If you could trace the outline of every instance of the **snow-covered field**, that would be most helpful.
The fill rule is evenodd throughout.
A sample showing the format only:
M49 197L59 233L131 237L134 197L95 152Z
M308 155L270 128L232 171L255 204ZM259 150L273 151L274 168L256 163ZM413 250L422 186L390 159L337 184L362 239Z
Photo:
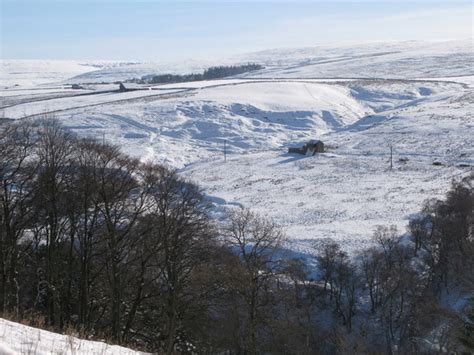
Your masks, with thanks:
M330 44L304 48L283 48L243 54L235 57L209 60L189 60L170 63L107 61L56 61L34 60L0 60L0 87L30 87L34 85L68 84L79 83L110 83L143 77L148 75L169 73L178 74L201 72L208 67L218 65L229 65L253 62L264 65L266 69L241 75L242 77L263 78L402 78L410 79L433 77L448 77L474 75L473 38L463 40L430 42L422 41L408 41L376 42L361 44Z
M75 61L34 60L0 60L0 88L7 88L32 87L38 85L56 83L71 77L98 69L92 66Z
M203 163L195 163L184 169L183 173L201 184L218 206L227 207L243 205L273 217L284 229L290 238L289 249L310 254L315 239L332 238L340 241L346 250L356 251L370 243L370 236L377 225L396 225L402 234L410 217L419 211L425 198L442 197L453 179L468 175L474 165L474 122L473 118L474 96L471 89L458 84L432 83L378 83L351 82L351 96L359 99L358 104L366 109L366 115L361 114L356 122L333 126L331 132L321 135L316 128L310 135L323 140L329 148L327 153L312 157L305 157L286 153L282 143L274 145L272 150L246 154L234 154L224 163L222 158ZM393 170L389 170L390 144L393 148ZM289 134L286 142L297 142ZM440 162L442 166L434 166L433 162Z
M82 340L72 336L54 333L23 325L0 318L0 355L21 355L25 354L46 355L56 354L67 355L139 355L144 353L128 349L123 347L111 345L102 342Z
M266 69L256 73L249 73L245 76L257 77L304 78L398 78L413 79L419 77L461 76L474 74L474 68L472 64L474 59L473 40L470 38L465 40L429 42L420 41L384 42L376 42L357 45L329 45L305 48L268 50L244 56L249 61L254 61L265 65Z
M22 103L15 104L2 109L4 117L16 119L32 116L44 113L56 113L65 110L88 107L105 104L109 104L120 101L128 102L130 100L176 93L182 90L170 89L168 90L145 90L125 92L99 92L92 95L81 95L73 92L59 97L49 97L42 100L33 100L29 101L22 97Z
M86 85L83 92L91 95L71 96L73 91L45 85L13 94L11 88L2 91L4 105L0 116L16 119L51 111L68 127L80 135L91 136L116 144L129 153L143 160L151 160L177 168L183 175L201 185L215 205L216 217L224 208L249 207L274 218L284 229L290 241L287 248L299 253L311 253L313 241L331 237L342 242L345 249L354 252L367 245L375 226L395 224L402 234L409 218L419 211L425 198L442 197L452 180L469 174L474 164L474 81L472 40L440 43L400 42L337 47L333 46L285 50L281 49L242 56L240 62L253 61L263 63L267 69L230 79L153 86L146 90L121 93L99 91L114 89L111 85ZM190 72L199 67L200 63L189 62L173 66L145 64L108 64L72 78L58 75L55 85L69 83L113 82L119 78L166 72ZM288 146L300 145L313 138L324 140L328 152L311 158L286 154ZM393 147L393 169L389 170L389 144ZM228 158L224 163L224 141Z

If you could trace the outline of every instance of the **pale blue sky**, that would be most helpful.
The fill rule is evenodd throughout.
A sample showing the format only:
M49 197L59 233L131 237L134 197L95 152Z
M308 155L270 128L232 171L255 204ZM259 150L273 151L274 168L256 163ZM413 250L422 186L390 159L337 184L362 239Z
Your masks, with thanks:
M309 46L327 43L385 40L425 39L430 40L469 38L473 36L473 1L464 1L393 1L377 0L341 1L337 0L263 1L232 1L88 0L1 0L1 35L2 57L12 59L112 59L168 61L182 59L202 59L229 56L233 54L272 48Z

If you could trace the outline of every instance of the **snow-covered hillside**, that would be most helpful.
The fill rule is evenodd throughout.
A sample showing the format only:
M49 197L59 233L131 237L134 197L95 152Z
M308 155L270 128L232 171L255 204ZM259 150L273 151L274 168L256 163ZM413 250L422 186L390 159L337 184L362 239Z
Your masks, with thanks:
M54 333L23 325L0 318L0 355L21 355L25 354L46 355L52 354L73 355L139 355L144 353L118 346L110 345L102 342L82 340L71 336Z
M218 65L231 65L252 62L264 65L266 69L241 75L241 77L264 78L402 78L412 79L428 77L432 78L474 75L474 61L473 38L463 40L430 42L422 41L407 41L377 42L361 44L348 44L320 45L315 47L274 49L211 60L186 60L170 63L145 62L101 61L83 61L7 60L0 60L0 82L2 87L25 86L51 84L110 83L142 77L148 75L169 73L174 74L197 73L208 67Z
M452 179L469 174L474 164L474 84L472 41L434 43L402 42L349 46L267 51L241 57L264 63L268 68L242 78L141 87L140 91L116 92L117 85L85 85L83 90L41 87L42 91L24 90L13 94L11 89L3 90L1 116L14 119L51 112L67 127L82 136L90 136L116 144L129 153L145 161L150 160L170 165L203 187L215 205L216 217L225 208L240 206L250 207L274 218L284 229L291 241L288 247L294 251L309 253L315 240L331 237L343 241L344 248L354 251L369 241L375 226L394 224L403 233L409 217L419 211L425 199L441 196L446 192ZM115 80L133 72L138 75L154 69L151 65L123 64L81 74L79 82ZM286 154L287 147L300 145L312 138L323 139L329 151L314 158ZM389 145L393 148L394 169L389 171ZM223 163L224 141L228 161ZM334 77L327 79L303 79L327 76ZM383 79L379 77L401 77L405 79Z
M214 65L233 64L237 62L224 59L219 61L203 61L189 60L180 62L168 63L144 62L146 63L132 63L115 66L108 66L96 71L84 73L68 79L64 82L71 83L96 83L107 82L124 81L132 79L141 78L144 76L152 74L160 74L164 73L169 74L182 74L200 72L209 67Z
M423 201L428 198L442 197L453 179L468 175L474 165L474 122L472 117L474 100L473 92L458 84L430 83L375 83L351 82L352 95L374 111L354 123L335 128L332 132L319 136L328 146L328 153L310 157L287 154L283 148L259 153L234 155L224 163L222 158L204 164L197 163L186 168L183 173L203 186L219 207L246 206L273 217L285 230L290 238L290 249L304 253L310 253L315 240L327 238L338 239L346 250L355 251L366 245L377 225L394 225L403 233L410 217L421 209ZM394 148L393 170L389 170L390 144Z
M0 60L0 88L31 87L35 85L56 83L73 76L99 69L91 65L87 65L76 61L33 60Z
M473 40L471 39L452 41L426 42L422 41L378 42L359 45L330 45L306 48L286 49L278 49L259 52L244 56L245 60L259 62L268 68L257 73L249 73L245 76L258 77L301 78L401 78L413 79L423 77L436 77L470 75L474 74L474 61Z
M132 154L143 157L143 148L148 152L143 159L153 159L180 168L187 164L221 155L222 140L226 139L230 153L241 153L262 149L273 149L312 137L355 122L371 111L352 97L349 88L340 85L304 82L255 82L236 81L216 83L191 90L187 88L166 90L164 94L153 91L142 91L62 98L40 102L32 102L5 108L4 117L19 118L36 113L53 112L60 116L65 125L79 132L102 137L104 132L107 140L126 147ZM130 100L131 96L135 96L135 100ZM102 105L96 103L101 99Z

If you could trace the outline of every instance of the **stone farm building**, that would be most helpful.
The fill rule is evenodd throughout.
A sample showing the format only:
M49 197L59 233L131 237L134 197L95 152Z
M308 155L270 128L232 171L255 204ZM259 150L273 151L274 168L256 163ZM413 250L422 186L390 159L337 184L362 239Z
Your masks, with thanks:
M322 141L318 140L310 140L309 142L305 144L301 147L291 147L288 149L288 153L296 153L304 155L313 155L316 153L320 153L324 152L324 144Z

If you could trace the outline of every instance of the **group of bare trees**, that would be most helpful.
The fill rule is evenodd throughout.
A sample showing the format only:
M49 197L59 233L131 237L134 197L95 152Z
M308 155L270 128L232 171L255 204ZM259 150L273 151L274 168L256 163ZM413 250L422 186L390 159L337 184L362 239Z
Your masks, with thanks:
M317 256L323 291L331 302L335 314L347 331L344 337L344 343L349 344L354 352L395 353L406 353L469 352L474 350L474 326L472 309L474 305L474 176L470 175L461 181L455 182L444 200L428 200L419 215L410 222L408 228L409 235L402 238L395 227L378 227L373 234L374 246L363 250L351 259L335 241L327 241L318 246Z
M216 234L207 214L203 198L197 187L179 179L174 172L160 166L143 164L120 153L117 148L85 139L76 139L54 120L43 120L38 122L27 122L3 127L0 137L0 180L2 184L0 222L0 312L11 312L17 317L26 317L34 311L46 317L48 325L59 330L69 325L84 329L89 334L109 337L116 342L144 342L157 349L174 349L181 324L188 315L187 304L199 296L189 289L200 268L210 260L207 256ZM150 322L156 327L136 326Z
M272 254L278 249L281 233L271 222L246 211L232 214L227 227L218 229L210 217L208 203L197 187L177 176L175 172L157 164L144 164L121 153L118 148L88 139L79 139L66 130L54 119L35 120L1 126L0 143L0 313L19 319L44 317L48 326L59 331L67 327L75 327L86 335L166 353L233 348L257 352L262 321L261 307L274 279ZM231 335L221 330L228 325L227 314L235 315L236 333Z
M464 295L474 288L473 194L472 178L455 184L444 200L429 201L418 218L409 223L411 239L401 239L396 229L379 227L374 234L374 246L351 257L335 241L326 241L315 246L315 266L284 251L285 242L281 230L270 220L247 210L234 211L218 224L212 219L208 203L198 187L184 180L168 168L154 164L145 164L124 154L116 147L74 136L52 119L0 126L0 314L18 319L43 317L49 327L59 331L72 327L87 337L104 339L160 353L234 353L238 354L283 353L380 353L472 350L474 340L472 321L474 300L466 301L465 312L454 311L445 306L448 290L453 289Z

